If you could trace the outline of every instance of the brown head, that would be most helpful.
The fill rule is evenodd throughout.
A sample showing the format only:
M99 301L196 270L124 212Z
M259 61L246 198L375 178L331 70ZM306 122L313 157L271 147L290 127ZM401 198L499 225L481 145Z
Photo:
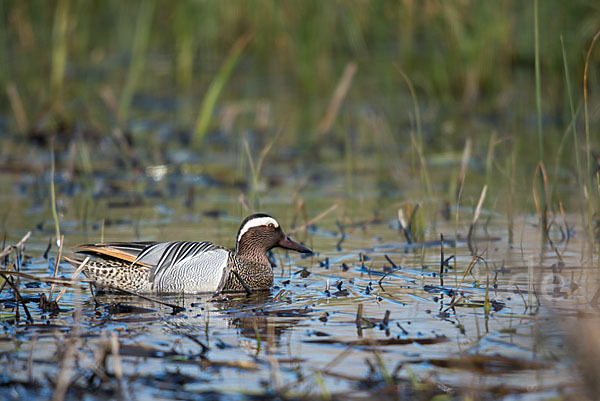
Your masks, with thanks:
M279 224L274 218L266 214L254 214L247 217L242 223L238 232L236 244L236 254L244 259L261 263L268 263L266 252L276 247L288 249L303 253L313 253L310 249L292 240L284 233Z

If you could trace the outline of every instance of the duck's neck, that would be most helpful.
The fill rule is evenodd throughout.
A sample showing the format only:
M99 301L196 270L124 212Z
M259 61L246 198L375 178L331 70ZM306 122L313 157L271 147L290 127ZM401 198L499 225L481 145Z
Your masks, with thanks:
M270 262L268 258L264 249L254 247L246 246L243 244L238 244L236 251L236 255L241 258L250 262L258 263L268 265L270 266Z

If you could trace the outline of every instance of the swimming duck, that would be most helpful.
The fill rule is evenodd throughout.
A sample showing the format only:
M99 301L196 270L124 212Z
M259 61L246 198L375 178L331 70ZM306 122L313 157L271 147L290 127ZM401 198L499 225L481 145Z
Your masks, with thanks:
M247 217L241 224L237 234L235 251L207 242L178 241L164 242L122 242L80 245L75 248L75 252L95 256L84 266L84 273L95 286L138 293L207 293L238 292L269 289L272 285L274 276L267 252L275 247L279 247L303 253L312 253L311 249L294 241L284 233L279 223L272 217L266 214L254 214ZM66 258L69 262L77 266L82 262Z

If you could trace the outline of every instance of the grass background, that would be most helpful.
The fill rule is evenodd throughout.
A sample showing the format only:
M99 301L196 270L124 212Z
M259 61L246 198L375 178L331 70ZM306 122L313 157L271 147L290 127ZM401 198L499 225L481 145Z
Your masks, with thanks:
M587 52L600 25L600 7L593 1L500 1L272 1L177 1L5 0L0 6L0 85L7 96L0 96L0 127L3 145L0 155L7 165L38 149L48 152L51 137L56 136L57 157L73 143L78 143L77 173L90 175L108 161L110 170L174 162L173 152L183 149L201 156L200 165L210 163L203 155L234 149L239 160L246 157L245 139L256 156L276 138L272 154L300 167L342 159L349 189L353 190L351 176L359 171L374 171L381 182L394 182L388 159L407 161L425 194L432 195L428 169L440 166L447 174L436 179L435 194L451 194L461 181L460 164L464 159L475 172L479 189L484 182L498 193L528 186L539 160L543 159L552 188L566 187L579 198L587 190L589 218L598 209L597 200L596 158L600 109L598 99L600 50L590 51L588 75L588 114L583 108L583 75ZM536 103L536 63L535 18L536 4L538 22L539 110ZM110 137L114 145L103 152L94 144ZM345 88L336 107L334 92L345 84ZM342 76L349 66L357 71L344 82ZM237 175L245 175L245 168L237 168Z

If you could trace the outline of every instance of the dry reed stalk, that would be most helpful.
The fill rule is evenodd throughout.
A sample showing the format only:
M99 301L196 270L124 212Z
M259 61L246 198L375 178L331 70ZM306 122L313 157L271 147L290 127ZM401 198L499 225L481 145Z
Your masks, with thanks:
M88 262L90 260L89 256L84 259L84 260L78 267L74 273L72 275L70 279L73 282L75 282L75 279L82 273L85 266ZM66 292L68 287L63 287L56 298L55 302L58 303L62 297Z
M253 159L248 141L246 137L243 138L243 142L248 159L251 170L252 178L252 193L256 194L258 190L258 183L262 169L263 165L267 155L277 140L281 135L284 129L279 129L275 136L263 147L256 163L255 164Z
M17 287L9 278L6 274L6 272L0 272L0 275L5 281L13 290L15 295L16 300L22 304L24 310L28 320L32 323L34 321L26 305L25 301L22 297ZM18 306L17 308L17 314L18 312Z
M398 220L401 228L407 241L407 243L411 244L412 242L412 233L410 227L410 226L406 221L405 217L404 216L404 212L402 208L398 208Z
M474 231L476 223L480 215L482 206L486 196L487 190L487 185L484 185L477 205L474 214L469 230L467 238L470 251L473 253L472 240L472 235Z
M0 274L7 276L13 276L33 281L41 282L49 284L53 284L65 286L74 286L80 282L78 281L72 281L69 279L58 278L38 276L34 276L26 273L15 271L4 270L0 270ZM87 280L83 281L87 283Z
M456 290L455 290L451 301L449 306L443 311L444 313L448 310L452 308L455 302L457 294L458 294L466 276L472 269L475 265L475 262L480 260L487 264L487 262L482 257L478 255L474 255L466 270L465 270L461 279L457 286Z
M238 198L239 201L244 210L250 213L254 213L255 212L253 208L250 205L246 196L242 193L241 193Z
M363 305L364 304L360 303L357 308L356 321L357 326L361 325L363 319L362 315L363 311Z
M461 163L459 178L459 184L457 190L456 198L457 206L457 214L458 212L458 207L461 198L465 180L466 176L466 171L468 162L470 158L471 150L471 140L467 138L465 145L462 156Z
M338 208L338 204L336 203L331 206L326 210L321 213L317 216L312 219L311 219L304 224L289 231L290 232L287 233L292 234L305 229L309 226L320 220L333 211Z
M70 384L76 352L76 341L66 341L66 349L60 364L61 366L56 383L52 399L52 401L63 401L65 397L68 388Z
M324 134L329 132L338 113L342 103L348 92L357 69L357 64L354 62L350 62L346 66L340 79L337 85L325 115L318 127L319 134Z
M22 136L26 135L29 130L29 125L27 117L17 86L13 83L9 83L6 87L7 96L9 100L17 126L17 129Z
M354 344L351 343L348 347L339 354L332 360L322 369L320 370L323 372L327 372L333 368L333 367L339 363L352 352L354 348Z
M60 240L60 244L59 249L58 256L56 260L53 276L54 279L58 278L57 277L60 261L62 257L62 253L64 240L64 235L61 235ZM49 304L50 302L51 304L53 295L54 289L54 283L52 283L50 289L48 300Z
M588 70L591 53L596 42L600 35L600 29L593 38L586 55L583 78L584 110L586 145L586 165L588 172L592 171L591 153L590 134L588 106L588 87L587 83L588 79ZM590 180L588 178L584 187L584 196L587 192L588 218L588 235L591 243L590 250L590 259L593 264L593 244L594 238L593 215Z
M539 162L534 173L533 180L533 195L537 213L543 230L544 238L548 240L548 207L549 203L548 190L548 181L546 171L543 162ZM543 181L544 189L544 202L542 206L540 206L540 202L537 191L537 176L541 173Z
M117 332L113 331L111 334L110 343L111 353L113 364L113 368L116 379L117 377L118 389L123 397L123 375L121 359L120 354L120 344Z
M282 288L276 295L273 299L273 301L278 301L282 296L285 292L284 288L283 290Z
M28 240L32 233L33 232L29 231L25 235L16 245L12 245L6 246L4 250L0 253L0 258L4 258L6 256L11 252L16 249L22 248L27 240Z

